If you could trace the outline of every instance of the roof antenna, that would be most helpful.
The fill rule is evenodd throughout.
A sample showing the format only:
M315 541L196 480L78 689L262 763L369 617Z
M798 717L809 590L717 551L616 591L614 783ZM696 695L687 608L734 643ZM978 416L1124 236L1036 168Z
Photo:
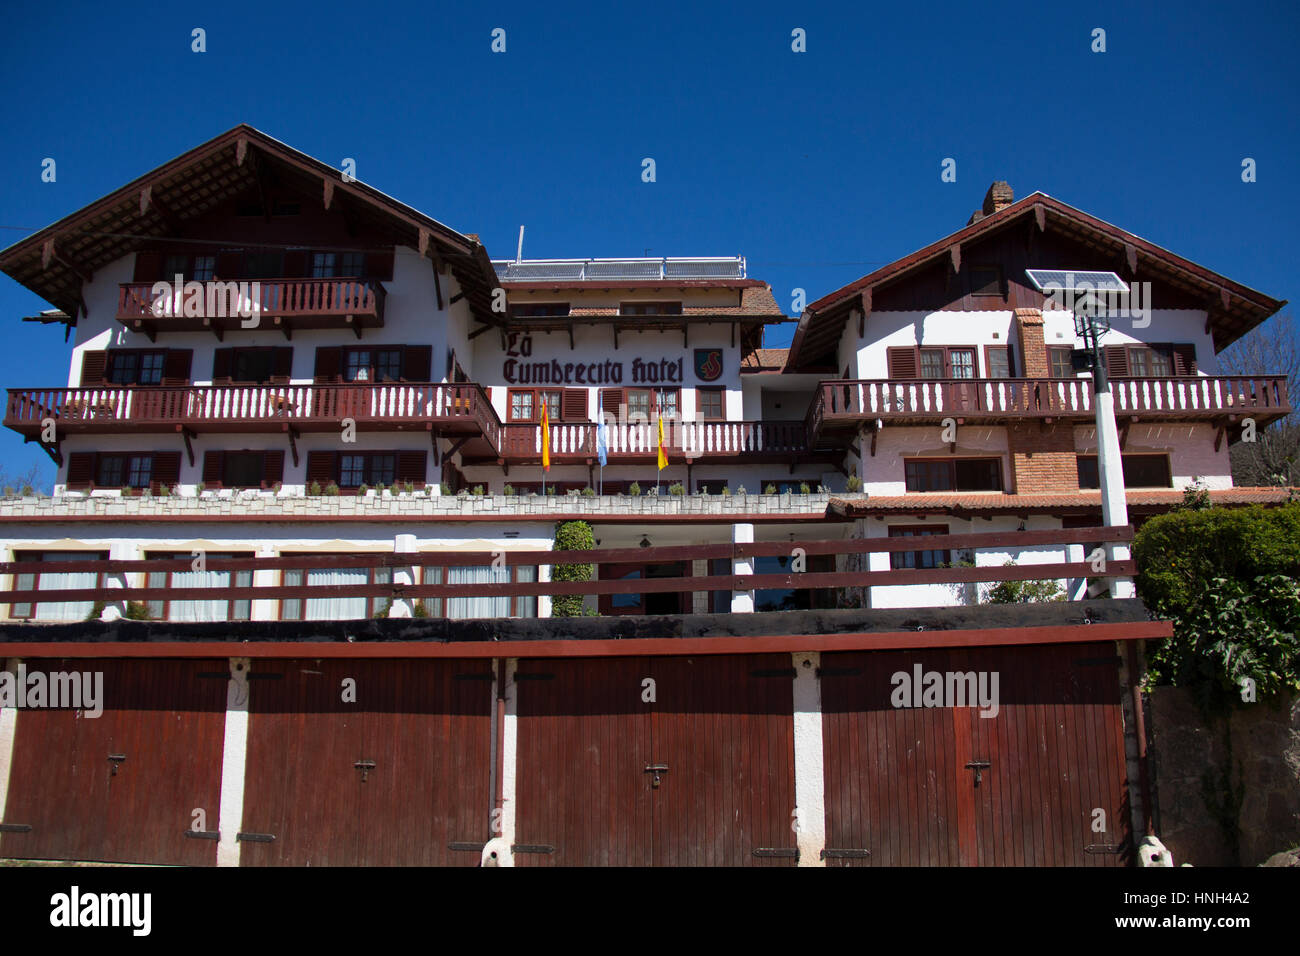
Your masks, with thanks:
M522 250L524 235L524 225L521 224L519 232L519 237L518 241L516 263L522 262Z

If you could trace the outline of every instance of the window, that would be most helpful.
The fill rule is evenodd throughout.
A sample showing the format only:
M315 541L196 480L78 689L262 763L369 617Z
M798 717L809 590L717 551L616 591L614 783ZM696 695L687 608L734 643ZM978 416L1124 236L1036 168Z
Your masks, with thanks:
M1104 355L1110 375L1117 378L1132 377L1156 377L1189 376L1196 374L1196 350L1194 344L1179 344L1162 343L1158 344L1139 344L1104 347Z
M205 282L213 279L215 275L216 261L216 256L195 256L192 277L196 281Z
M986 346L987 372L989 378L996 379L1005 379L1013 377L1010 346Z
M974 296L1003 296L1001 269L998 265L991 266L971 266L969 270L970 294Z
M333 277L337 274L336 270L337 258L336 253L313 253L311 278L326 278Z
M509 394L510 408L509 417L511 421L524 422L531 422L535 420L534 411L534 392L530 390L511 390Z
M834 608L834 591L823 589L790 589L764 589L755 591L755 611L768 611L808 610L814 608ZM753 559L755 574L791 574L790 558L786 556L760 556ZM806 555L807 573L834 572L835 555Z
M1001 462L999 458L956 458L952 459L905 459L905 485L908 492L957 491L1002 491Z
M20 573L13 575L13 590L38 590L44 592L79 589L100 589L104 587L103 575L95 570L86 572ZM10 616L14 618L41 621L84 621L94 607L94 601L61 602L44 601L37 603L24 602L11 605ZM109 555L103 552L36 551L15 553L15 562L104 560Z
M163 375L165 356L165 351L123 351L109 352L108 379L111 383L123 385L156 385L161 383Z
M225 452L222 456L222 487L243 488L259 488L262 484L264 453L259 451L246 451L244 452Z
M188 622L250 620L251 600L246 598L234 599L222 598L217 600L205 601L188 600L184 601L161 600L146 602L147 612L150 619ZM147 586L151 588L181 588L210 587L214 588L249 587L253 586L253 572L249 570L235 571L191 570L148 572ZM150 553L147 557L162 560L178 559L191 560L192 553ZM252 554L206 553L206 559L248 558Z
M400 381L402 366L402 351L399 347L391 349L344 349L344 381L375 382Z
M346 252L341 255L339 272L339 277L358 278L364 276L364 254L360 252Z
M533 595L485 595L481 596L421 599L430 617L445 617L449 619L469 619L503 617L537 617L537 597ZM481 566L454 567L429 566L422 569L421 582L425 584L442 584L461 585L476 583L531 583L537 581L537 566L507 566L503 567Z
M103 487L121 487L144 488L150 485L153 466L153 456L148 454L100 454L98 458L98 468L96 474L96 485Z
M724 420L724 398L725 390L721 388L697 388L696 392L697 400L697 411L702 418L707 421L719 421Z
M382 596L332 596L319 598L285 598L280 601L280 620L351 620L369 618L389 605L390 598ZM392 583L392 567L352 567L316 569L287 569L281 572L282 584L286 587L355 585Z
M1076 373L1074 368L1072 355L1073 351L1072 347L1048 346L1048 352L1049 366L1051 378L1061 379L1075 377Z
M911 347L889 347L887 351L889 379L901 380L961 378L976 378L976 350L974 346L935 346Z
M929 349L921 349L921 377L927 379L939 379L945 377L945 354L943 350Z
M512 314L517 317L564 317L569 315L571 311L569 303L528 303L528 304L511 305Z
M891 569L928 569L937 568L951 563L950 553L946 550L892 551L890 555ZM949 532L947 525L923 526L890 526L888 533L889 538L904 537L916 537L945 535Z
M1152 454L1122 454L1122 468L1125 488L1172 488L1170 462L1167 455ZM1098 458L1094 455L1080 455L1077 459L1077 468L1079 487L1085 489L1100 489Z
M1147 348L1131 347L1129 353L1130 374L1134 377L1167 377L1173 375L1173 362L1169 346Z
M682 302L626 302L620 303L620 314L626 316L682 315Z
M274 350L268 348L264 349L234 349L232 355L232 380L237 382L266 384L271 380L275 365L275 357Z
M513 422L540 422L543 401L546 405L549 421L555 424L564 420L563 411L563 390L535 389L509 389L508 394L509 420ZM586 390L577 390L581 392L585 404ZM581 417L585 421L585 410Z
M975 349L949 349L949 356L950 378L972 379L976 377L975 360Z
M254 279L269 279L282 277L284 272L283 259L283 253L276 251L250 251L245 255L244 274L241 278Z
M630 389L626 390L627 413L630 418L638 415L648 419L656 415L663 417L672 417L677 415L679 407L679 388L662 388L660 389Z
M340 455L339 478L338 483L341 488L357 488L363 484L370 486L383 485L388 486L394 482L396 473L396 455L390 452L366 452Z

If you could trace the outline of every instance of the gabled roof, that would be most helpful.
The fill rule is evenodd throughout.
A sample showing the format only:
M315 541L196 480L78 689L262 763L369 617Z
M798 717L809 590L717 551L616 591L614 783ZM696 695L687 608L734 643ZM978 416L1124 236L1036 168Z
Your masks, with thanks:
M1286 305L1286 300L1276 300L1040 192L1035 192L905 257L887 265L809 304L801 318L791 346L791 369L817 359L838 342L850 312L861 307L863 295L927 267L950 252L953 246L974 241L1033 216L1040 231L1051 229L1109 254L1116 263L1127 262L1138 280L1155 278L1205 299L1217 350L1221 350Z
M485 322L500 322L490 309L496 276L486 251L475 237L464 235L360 181L344 182L340 171L243 123L172 160L42 230L0 252L0 270L74 318L83 308L80 285L98 270L149 243L175 235L179 225L260 184L260 172L270 168L281 181L322 197L323 205L342 204L356 220L375 224L432 260L445 262L459 282L477 318Z

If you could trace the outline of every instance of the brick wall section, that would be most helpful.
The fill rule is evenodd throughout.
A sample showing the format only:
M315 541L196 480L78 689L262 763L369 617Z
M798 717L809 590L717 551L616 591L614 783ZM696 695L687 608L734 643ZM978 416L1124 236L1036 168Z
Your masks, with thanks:
M1078 490L1077 466L1073 426L1065 423L1044 426L1036 422L1013 426L1008 429L1008 444L1012 466L1011 493L1036 494Z
M1047 378L1049 374L1044 334L1042 313L1039 309L1017 308L1015 312L1015 324L1019 348L1020 376L1030 378Z

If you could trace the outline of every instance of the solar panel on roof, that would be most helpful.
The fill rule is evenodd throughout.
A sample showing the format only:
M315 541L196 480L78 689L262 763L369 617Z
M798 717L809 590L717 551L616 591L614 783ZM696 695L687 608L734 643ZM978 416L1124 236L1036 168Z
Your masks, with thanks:
M1130 289L1116 273L1107 271L1026 269L1026 274L1039 291L1081 291L1127 293Z

